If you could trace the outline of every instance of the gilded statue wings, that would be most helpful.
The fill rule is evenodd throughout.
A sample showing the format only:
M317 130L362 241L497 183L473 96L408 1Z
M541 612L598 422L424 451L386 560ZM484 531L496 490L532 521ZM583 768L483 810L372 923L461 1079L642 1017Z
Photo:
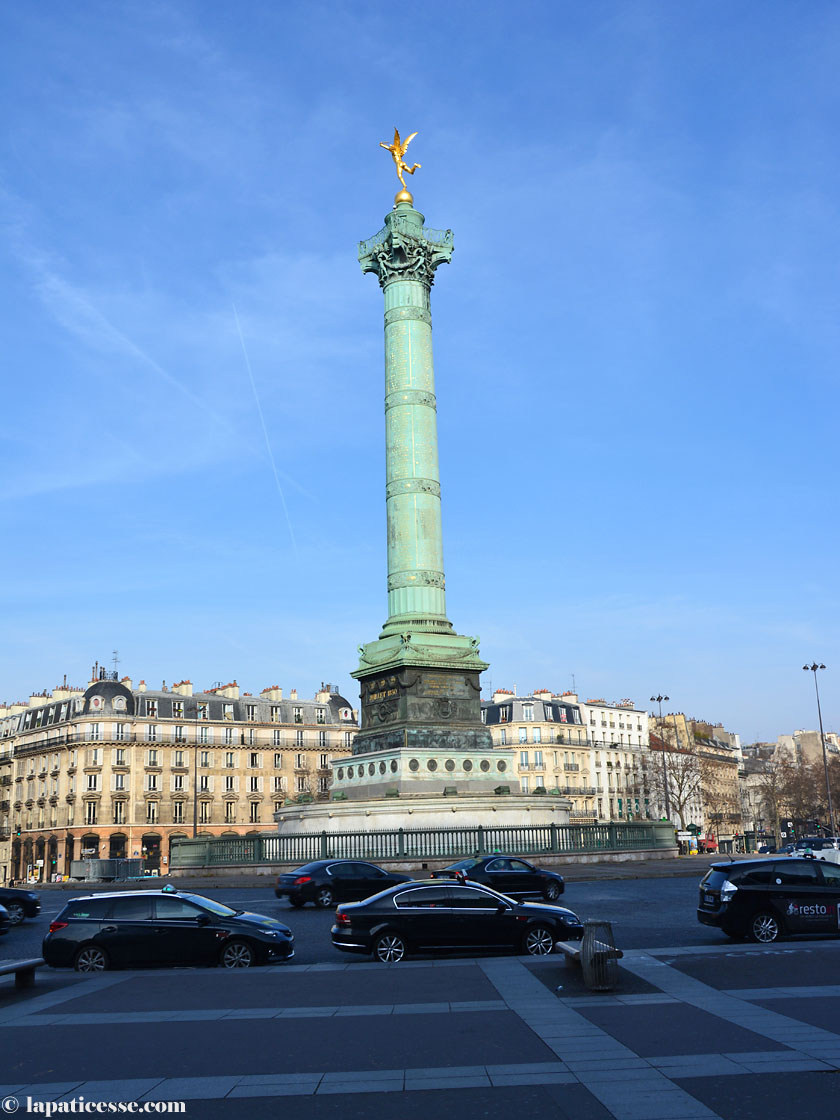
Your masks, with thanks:
M401 141L400 135L398 130L395 126L395 131L393 145L394 149L399 152L400 156L404 156L410 143L418 133L414 132L407 137L405 141Z

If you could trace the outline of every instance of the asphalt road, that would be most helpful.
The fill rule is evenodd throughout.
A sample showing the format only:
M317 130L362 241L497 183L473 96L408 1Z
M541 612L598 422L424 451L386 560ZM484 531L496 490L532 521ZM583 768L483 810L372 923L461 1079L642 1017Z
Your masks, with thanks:
M583 919L594 918L611 921L617 946L624 949L726 944L723 934L698 924L695 913L699 875L696 879L683 877L569 883L560 902ZM318 911L310 905L294 911L287 901L276 899L269 887L251 888L211 888L199 892L238 909L245 909L277 918L289 925L296 935L296 964L363 961L367 958L340 953L331 946L330 933L334 911ZM50 922L70 898L87 893L83 884L77 892L43 890L41 916L14 928L0 942L0 957L40 956L41 942Z

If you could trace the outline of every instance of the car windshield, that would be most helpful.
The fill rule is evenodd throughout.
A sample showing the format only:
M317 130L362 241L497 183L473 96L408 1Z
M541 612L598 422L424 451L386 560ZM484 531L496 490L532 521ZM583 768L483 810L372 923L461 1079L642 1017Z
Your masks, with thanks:
M185 894L180 896L194 903L204 909L218 916L227 917L233 916L243 911L237 911L214 900L201 896L187 895Z
M476 867L479 865L479 861L473 858L468 858L455 863L449 866L446 870L458 870L467 871Z

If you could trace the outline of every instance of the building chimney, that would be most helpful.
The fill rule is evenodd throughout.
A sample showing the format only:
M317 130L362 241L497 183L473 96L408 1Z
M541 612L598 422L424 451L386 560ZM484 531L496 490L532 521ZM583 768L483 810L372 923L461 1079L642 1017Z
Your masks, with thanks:
M297 689L290 689L290 700L295 701L298 699Z
M261 697L268 700L278 702L282 700L282 694L283 690L279 686L275 685L262 690Z

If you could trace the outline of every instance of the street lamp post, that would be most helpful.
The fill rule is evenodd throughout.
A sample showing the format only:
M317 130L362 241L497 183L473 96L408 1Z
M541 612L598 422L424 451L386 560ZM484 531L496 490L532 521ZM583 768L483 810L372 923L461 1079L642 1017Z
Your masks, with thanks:
M665 815L670 822L671 816L669 790L665 747L665 742L663 737L662 763L664 796L665 804ZM666 695L659 694L650 698L651 702L658 703L659 707L659 729L661 734L663 729L662 706L663 701L667 702L670 698Z
M818 712L822 749L827 796L832 837L836 836L837 832L832 800L829 779L827 760L827 754L823 726L817 678L817 672L826 668L824 664L813 663L803 666L803 671L812 671L814 675L814 680Z

